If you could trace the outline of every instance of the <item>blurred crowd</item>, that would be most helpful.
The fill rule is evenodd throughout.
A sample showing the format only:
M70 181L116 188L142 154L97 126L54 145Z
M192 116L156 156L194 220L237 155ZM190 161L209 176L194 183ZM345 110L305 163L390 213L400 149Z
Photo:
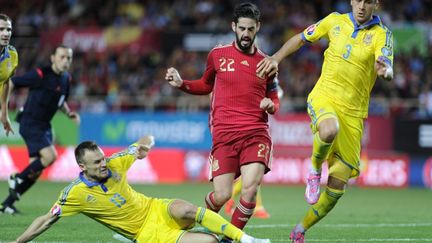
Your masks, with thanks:
M75 28L90 27L138 27L146 33L158 33L162 38L176 34L195 33L200 32L233 34L230 28L232 9L238 1L218 0L168 0L164 1L150 0L31 0L10 1L0 0L2 11L13 19L13 36L11 42L17 49L21 58L17 76L35 67L48 64L52 46L42 45L41 33L67 26ZM107 49L103 52L75 49L72 71L73 83L69 103L82 111L100 112L134 110L208 110L208 97L195 97L184 94L170 87L164 80L166 68L173 66L178 68L183 78L192 79L199 78L203 71L208 51L189 51L180 44L142 52L138 52L132 48L125 48L120 51ZM414 46L407 50L396 52L395 59L395 79L391 82L378 80L373 91L370 112L372 114L389 116L403 116L421 118L432 118L432 16L429 12L432 7L432 0L404 0L398 1L380 0L381 7L377 13L389 28L407 26L425 30L425 50L420 50ZM343 13L351 11L350 0L316 0L310 1L288 0L279 0L267 1L255 1L262 11L262 26L258 39L261 48L268 54L273 54L287 39L328 14L335 11ZM279 77L284 93L281 112L305 112L305 98L319 77L322 61L322 54L327 43L323 42L317 45L308 45L291 57L286 59L281 63ZM12 94L11 105L17 107L21 105L26 94L25 89Z

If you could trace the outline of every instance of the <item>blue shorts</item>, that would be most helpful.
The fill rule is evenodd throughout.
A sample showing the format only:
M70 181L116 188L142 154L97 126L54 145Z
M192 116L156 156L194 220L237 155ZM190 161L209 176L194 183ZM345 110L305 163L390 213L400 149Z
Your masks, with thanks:
M30 157L35 157L39 156L39 151L44 148L53 145L53 139L52 130L50 124L38 124L22 121L21 120L20 125L19 132L23 138L26 144L28 149L28 153Z

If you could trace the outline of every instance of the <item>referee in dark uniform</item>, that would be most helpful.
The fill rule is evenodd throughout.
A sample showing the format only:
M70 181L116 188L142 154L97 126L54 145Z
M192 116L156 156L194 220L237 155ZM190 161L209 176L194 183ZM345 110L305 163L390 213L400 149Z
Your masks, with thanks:
M21 76L12 78L13 87L19 88L28 87L29 91L24 107L19 113L17 117L20 126L19 131L27 146L30 159L30 163L24 170L19 173L11 175L9 179L9 195L3 202L0 209L2 213L14 214L18 212L13 204L36 182L43 170L56 160L57 153L53 144L53 136L50 122L58 109L62 110L68 117L72 119L78 124L80 123L80 118L78 114L70 110L66 101L68 97L71 77L68 71L72 62L72 58L73 52L71 48L62 45L57 47L51 57L51 66L41 68L37 68Z

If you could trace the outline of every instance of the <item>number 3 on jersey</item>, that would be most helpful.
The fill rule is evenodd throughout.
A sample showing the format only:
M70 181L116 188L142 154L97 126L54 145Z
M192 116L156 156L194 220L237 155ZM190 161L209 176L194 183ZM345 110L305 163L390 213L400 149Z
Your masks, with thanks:
M228 58L227 60L225 57L221 57L219 60L220 64L220 68L221 72L225 72L228 71L232 72L236 70L231 66L234 64L234 59Z
M352 47L350 44L348 44L344 47L346 48L346 51L343 55L344 59L348 59L351 53Z

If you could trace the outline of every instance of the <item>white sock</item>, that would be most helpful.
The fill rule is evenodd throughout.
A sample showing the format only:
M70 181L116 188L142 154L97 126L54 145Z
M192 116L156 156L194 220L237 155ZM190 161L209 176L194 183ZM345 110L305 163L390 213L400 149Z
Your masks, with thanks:
M240 241L240 243L252 243L254 239L254 238L250 236L245 233L244 233L241 238Z

